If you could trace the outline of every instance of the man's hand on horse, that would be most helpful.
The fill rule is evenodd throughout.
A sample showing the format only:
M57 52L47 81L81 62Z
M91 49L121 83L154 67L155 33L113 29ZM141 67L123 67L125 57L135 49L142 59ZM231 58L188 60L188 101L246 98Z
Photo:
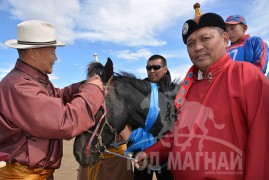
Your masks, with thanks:
M99 88L105 96L107 94L107 90L102 81L99 75L95 75L93 76L87 80L86 80L84 84L92 84L99 87ZM81 88L84 86L82 85L80 88Z

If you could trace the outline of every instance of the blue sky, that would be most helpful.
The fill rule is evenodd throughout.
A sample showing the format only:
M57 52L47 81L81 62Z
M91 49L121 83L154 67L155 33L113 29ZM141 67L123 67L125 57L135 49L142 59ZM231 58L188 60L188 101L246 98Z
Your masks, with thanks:
M147 59L154 54L161 54L167 59L169 68L173 77L183 77L188 69L191 65L186 49L181 37L181 31L183 23L187 20L194 17L193 3L198 2L201 4L201 9L202 13L211 12L219 13L225 20L229 15L236 14L240 14L246 17L248 28L248 33L253 36L254 35L262 37L265 42L269 43L269 15L268 10L269 4L268 0L189 0L0 0L0 21L2 24L0 30L0 80L13 68L18 56L16 50L5 46L4 42L10 39L16 39L17 34L16 29L16 25L25 20L36 19L51 22L56 28L58 40L66 43L66 47L59 47L56 51L59 60L55 63L53 74L49 76L56 87L63 87L72 83L85 79L86 74L85 70L88 63L94 60L93 54L97 53L100 62L104 64L108 56L113 60L115 71L125 71L133 73L140 78L147 77L145 68Z

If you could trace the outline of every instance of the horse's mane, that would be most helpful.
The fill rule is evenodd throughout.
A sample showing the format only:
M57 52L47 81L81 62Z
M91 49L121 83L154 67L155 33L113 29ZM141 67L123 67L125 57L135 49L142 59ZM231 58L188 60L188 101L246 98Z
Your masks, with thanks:
M92 62L88 65L87 72L87 78L91 78L92 77L96 74L99 75L99 76L104 84L106 84L111 78L113 74L113 63L111 59L109 58L108 58L106 63L104 67L100 62Z
M114 72L114 78L117 82L117 80L123 82L123 83L127 83L130 84L138 89L144 94L148 94L150 91L150 82L148 81L137 78L134 74L128 72L122 71L118 72Z
M151 91L150 82L148 79L149 78L141 79L137 78L134 74L128 72L122 71L118 72L114 72L114 80L119 81L123 82L121 83L129 84L133 86L139 90L141 92L146 95ZM164 93L166 92L173 91L176 87L176 86L180 85L181 81L181 79L179 78L174 79L171 83L170 77L169 75L165 75L158 83L158 85L160 88L159 90Z
M115 137L114 131L121 131L121 126L124 127L127 122L136 127L143 127L147 111L148 105L147 103L149 99L147 98L150 92L150 82L147 78L143 79L138 78L133 74L124 71L116 72L113 71L112 62L108 57L108 61L105 66L98 62L92 62L88 65L87 72L87 79L95 75L95 74L99 75L105 84L107 81L108 88L111 87L108 91L108 96L106 96L107 114L106 119L109 126L106 126L101 133L104 141L101 140L104 145L109 145ZM180 79L175 80L171 83L170 73L168 73L157 83L161 94L159 94L160 106L161 111L158 119L150 132L155 135L163 134L165 132L173 125L175 114L175 110L173 105L175 97L178 91ZM82 165L90 165L97 162L100 151L100 147L96 145L92 146L90 152L92 156L86 157L85 150L92 134L85 130L85 132L77 136L74 143L74 154L78 162ZM102 116L104 110L100 108L96 115L97 119ZM133 87L135 95L131 93ZM96 136L94 141L98 141L96 137ZM110 80L111 75L114 77ZM145 98L147 102L144 103ZM116 125L117 129L114 129Z
M148 94L150 91L150 81L149 81L145 79L141 79L137 78L134 74L128 72L122 71L118 71L120 72L114 72L114 80L119 81L130 84L138 89L144 94ZM103 77L106 76L105 69L107 66L108 65L104 66L99 62L92 62L88 65L87 72L87 78L89 78L93 76L94 74L98 74L102 79L107 77ZM158 83L162 90L164 92L173 90L177 84L178 85L180 83L180 79L174 79L172 83L171 84L170 75L170 71L168 75L163 78L162 78L160 82Z

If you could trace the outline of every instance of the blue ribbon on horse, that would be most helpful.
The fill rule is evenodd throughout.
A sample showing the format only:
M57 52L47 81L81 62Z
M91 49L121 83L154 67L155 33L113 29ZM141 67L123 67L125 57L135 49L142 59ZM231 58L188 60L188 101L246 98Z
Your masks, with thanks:
M156 83L151 83L151 89L150 106L146 121L145 122L145 129L139 128L132 131L128 140L133 142L133 143L130 147L129 146L125 152L125 154L131 153L131 152L139 150L143 150L154 144L156 141L153 136L149 131L151 129L157 118L159 113L158 98L158 87Z

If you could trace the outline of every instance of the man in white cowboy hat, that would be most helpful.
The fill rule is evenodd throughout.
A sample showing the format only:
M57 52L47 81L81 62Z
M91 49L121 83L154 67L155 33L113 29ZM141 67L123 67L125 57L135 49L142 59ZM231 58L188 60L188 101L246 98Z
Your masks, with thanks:
M56 47L65 45L56 40L54 27L49 23L37 20L28 20L17 25L18 40L10 40L6 42L7 46L18 49L19 57L14 68L4 77L0 83L0 152L8 153L10 155L6 166L0 169L0 179L53 179L53 171L60 166L62 155L62 139L70 139L86 130L94 125L94 116L100 107L104 100L103 89L103 84L99 76L95 76L84 83L76 83L62 89L55 88L49 79L47 74L52 73L54 63L57 59L55 52Z

